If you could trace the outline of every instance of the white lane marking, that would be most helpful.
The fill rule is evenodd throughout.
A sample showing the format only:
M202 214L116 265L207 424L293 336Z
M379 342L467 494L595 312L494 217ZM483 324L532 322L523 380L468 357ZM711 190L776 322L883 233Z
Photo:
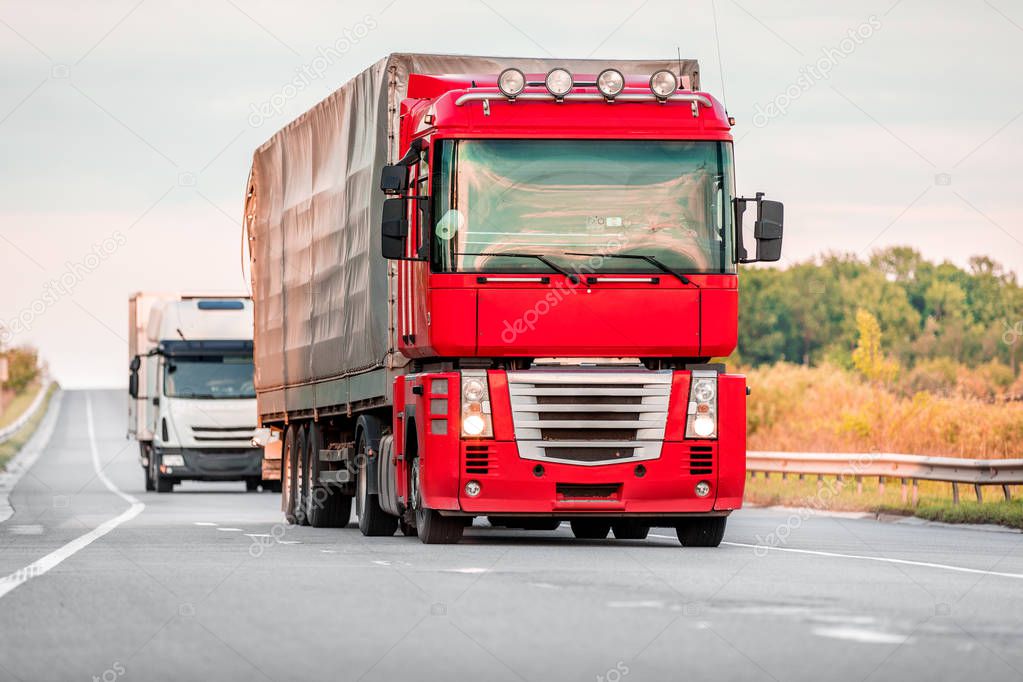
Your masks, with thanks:
M223 532L242 532L243 529L239 528L229 527L217 527L217 530Z
M1016 579L1023 579L1023 574L991 571L937 563L864 555L859 555L771 546L723 541L721 544L736 547L748 548L765 551L775 551L838 558L879 562L924 567L965 573L986 575ZM676 537L655 534L649 534L653 537L676 540Z
M722 544L731 546L811 555L888 563L932 568L965 573L985 575L1017 579L1023 579L1023 574L992 571L935 563L865 555L858 555L768 546L743 543L727 542L722 542Z
M907 636L853 627L817 627L812 630L813 635L860 643L875 644L903 644L909 639Z
M37 524L29 524L25 525L19 525L11 526L10 529L11 533L17 535L41 535L44 531L44 526Z
M606 606L609 608L646 608L661 609L665 608L665 604L663 601L655 600L641 600L639 601L615 601L607 602Z
M464 574L481 574L485 573L489 571L489 569L480 567L466 567L468 568L444 569L443 572L448 572Z
M194 525L198 526L211 527L215 526L218 524L211 522L194 522Z
M92 462L97 477L106 488L130 504L130 508L121 514L105 522L22 569L0 579L0 599L21 585L36 577L43 575L79 551L141 513L146 506L137 499L119 490L103 471L96 442L91 396L86 394L86 410L87 426Z

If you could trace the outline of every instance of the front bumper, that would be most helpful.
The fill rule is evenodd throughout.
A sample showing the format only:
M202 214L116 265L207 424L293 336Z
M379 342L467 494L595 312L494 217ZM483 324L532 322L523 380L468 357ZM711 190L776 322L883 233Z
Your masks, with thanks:
M261 448L204 449L179 448L155 448L155 454L159 459L161 474L177 480L228 481L262 477L263 452ZM185 464L168 465L164 463L167 456L180 456Z

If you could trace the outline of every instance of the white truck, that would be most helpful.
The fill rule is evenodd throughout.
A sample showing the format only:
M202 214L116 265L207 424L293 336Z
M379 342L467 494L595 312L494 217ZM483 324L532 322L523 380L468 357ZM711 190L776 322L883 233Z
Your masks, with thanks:
M280 480L264 479L263 449L252 445L257 422L253 361L253 308L249 297L199 296L138 293L129 298L129 435L138 441L147 490L166 493L183 480L222 481L244 481L248 490L280 490Z

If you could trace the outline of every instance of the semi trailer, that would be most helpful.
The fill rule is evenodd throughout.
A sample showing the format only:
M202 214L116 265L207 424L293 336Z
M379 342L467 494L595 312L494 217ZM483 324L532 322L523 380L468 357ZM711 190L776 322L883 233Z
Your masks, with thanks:
M282 511L291 523L346 526L354 499L359 528L364 535L416 534L425 543L457 542L476 516L506 527L553 529L566 520L577 537L641 539L652 526L674 527L683 546L717 546L729 514L741 506L745 479L747 382L715 361L733 352L737 336L738 264L780 257L783 208L760 193L748 199L735 193L731 119L720 102L700 89L696 60L564 60L392 54L367 69L269 139L255 151L243 216L251 256L256 392L260 424L282 440ZM744 242L743 217L753 204L752 237Z
M252 356L252 301L247 297L191 296L139 292L129 298L129 396L128 435L138 440L140 462L144 473L146 490L167 493L183 480L224 481L245 481L248 490L264 488L279 490L280 482L264 475L263 450L252 442L257 423Z

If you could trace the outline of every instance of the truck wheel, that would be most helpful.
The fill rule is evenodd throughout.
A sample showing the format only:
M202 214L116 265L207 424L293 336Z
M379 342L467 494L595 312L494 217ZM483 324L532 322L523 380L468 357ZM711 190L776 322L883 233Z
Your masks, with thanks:
M570 522L572 531L575 537L581 539L602 539L606 538L611 528L611 522L597 519L575 519Z
M151 492L155 490L155 483L152 474L152 453L150 448L143 444L140 444L141 456L147 461L143 468L145 479L145 490Z
M641 540L646 539L650 529L650 525L635 519L627 519L613 522L611 527L615 538L622 540Z
M157 471L155 474L155 487L157 493L170 493L173 491L174 485L173 479L163 476Z
M295 502L297 497L298 483L297 468L296 429L294 425L288 425L285 432L282 459L282 508L286 521L290 524L297 524L297 519L295 513Z
M398 526L398 518L383 511L379 504L378 495L369 493L368 468L368 446L365 433L360 433L356 449L358 466L357 475L357 487L356 504L359 528L363 536L393 536Z
M418 537L423 544L453 544L460 541L465 527L465 519L458 517L447 517L442 515L436 510L424 508L422 501L420 481L420 464L419 457L412 459L410 496L413 502L416 518L416 526Z
M254 492L258 490L260 483L260 479L246 479L245 483L247 492Z
M295 439L295 456L297 463L297 487L293 505L297 525L309 526L307 503L310 493L309 461L307 444L308 438L308 429L305 425L297 426L297 431Z
M323 446L322 428L313 421L308 430L307 447L311 486L306 501L306 513L311 526L319 528L335 528L347 526L351 513L351 496L343 495L338 488L319 484L320 465L319 453Z
M282 480L274 480L262 479L260 484L262 487L264 492L278 493L282 493Z
M681 545L688 547L717 547L722 542L726 526L727 516L686 519L676 526L677 537Z

